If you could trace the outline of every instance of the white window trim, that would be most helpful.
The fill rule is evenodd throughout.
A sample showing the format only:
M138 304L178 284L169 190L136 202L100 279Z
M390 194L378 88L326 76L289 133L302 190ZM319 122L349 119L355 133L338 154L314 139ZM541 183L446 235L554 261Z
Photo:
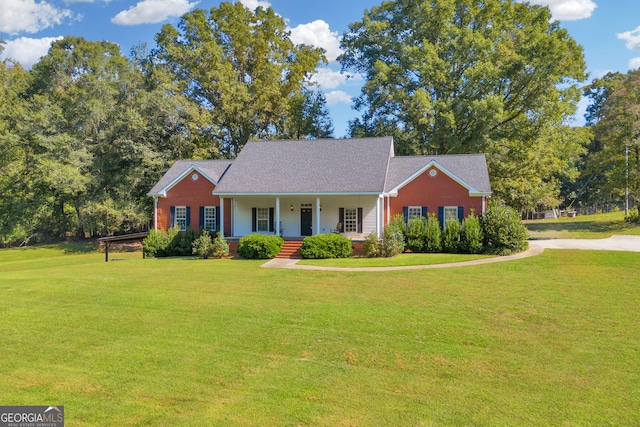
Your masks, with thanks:
M358 207L354 208L344 208L344 222L343 227L345 233L356 233L358 229ZM348 218L348 214L352 214L354 218Z
M175 206L174 222L173 226L179 225L181 231L186 231L187 227L187 207L185 206Z
M407 208L407 212L408 218L406 219L412 219L410 218L416 217L421 218L422 216L422 206L408 206Z
M215 231L217 222L216 211L216 206L205 206L204 209L203 228L211 232Z
M443 215L443 224L445 228L449 222L458 221L458 206L444 206ZM450 214L453 213L453 216ZM448 214L449 211L449 216Z
M257 207L256 210L256 224L255 224L257 232L269 232L270 227L269 226L269 208Z

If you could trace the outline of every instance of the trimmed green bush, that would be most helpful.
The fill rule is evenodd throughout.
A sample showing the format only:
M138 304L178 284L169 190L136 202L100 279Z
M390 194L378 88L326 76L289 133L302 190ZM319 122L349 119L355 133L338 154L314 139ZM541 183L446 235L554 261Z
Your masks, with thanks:
M458 253L460 250L460 236L461 226L458 220L448 222L444 229L442 233L442 248L443 252L450 253Z
M172 256L171 249L171 242L178 236L180 232L178 228L172 228L168 230L151 230L148 236L143 241L143 251L146 256L157 257L163 257Z
M421 253L426 251L427 221L426 217L411 217L404 226L403 231L405 244L405 248L415 253Z
M274 235L251 234L241 238L237 250L238 255L246 259L267 259L274 258L280 251L284 242L284 241L280 236Z
M463 221L460 231L460 252L471 254L480 254L483 250L483 238L484 238L479 218L474 213L473 208L470 214Z
M441 232L440 225L438 219L435 214L430 212L428 215L426 222L425 241L424 247L425 252L435 253L442 251Z
M485 251L489 253L501 255L506 255L523 251L528 248L528 233L526 228L522 222L520 215L512 208L491 203L482 217L481 222L484 238Z
M403 219L402 215L396 215L390 223L385 226L383 238L382 255L386 257L392 257L401 254L405 249L405 244L403 230Z
M168 256L187 256L192 255L192 245L196 238L196 234L191 227L187 227L187 231L180 231L171 241L167 250L169 254Z
M320 234L312 236L306 237L299 251L300 255L304 258L309 259L346 258L351 256L353 252L352 241L348 238L338 234Z
M217 258L221 258L229 254L229 247L225 239L218 234L213 240L208 230L203 230L198 238L193 242L192 247L193 247L192 252L202 258L205 259L212 257Z
M379 238L377 232L371 232L367 237L363 243L363 256L370 258L380 257L382 254L382 246Z

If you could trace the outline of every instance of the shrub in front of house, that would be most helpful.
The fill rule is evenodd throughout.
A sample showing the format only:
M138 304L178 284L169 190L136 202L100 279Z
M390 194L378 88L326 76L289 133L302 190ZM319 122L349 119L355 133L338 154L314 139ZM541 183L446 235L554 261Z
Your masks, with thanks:
M427 223L427 218L423 217L412 217L404 224L403 231L405 244L405 248L415 253L421 253L426 251Z
M484 239L485 252L501 255L506 255L523 251L528 248L528 233L526 228L522 222L520 215L512 208L491 203L482 217L481 222Z
M205 259L212 258L221 258L229 255L229 247L225 239L218 234L214 239L207 230L203 230L198 238L194 240L192 245L193 249L192 250L193 254L197 255L201 258Z
M405 243L403 231L403 220L402 215L396 215L391 222L384 227L384 232L382 244L382 256L391 257L401 254L405 249Z
M460 231L460 252L471 254L480 254L483 250L483 233L479 218L475 215L473 209L470 214L463 220Z
M342 258L350 257L353 252L352 241L348 238L338 234L317 234L319 235L310 236L305 238L299 252L302 258L311 259Z
M268 259L276 257L281 249L284 242L281 236L273 235L250 234L241 238L236 252L243 258L248 259Z
M151 230L148 235L143 241L143 251L145 256L158 257L164 257L171 256L170 249L171 242L177 237L180 232L176 227L168 230Z
M171 241L167 250L169 254L168 256L188 256L192 255L192 245L195 240L197 236L191 227L187 227L187 231L180 231Z
M439 222L435 214L430 212L428 215L426 222L425 238L424 249L425 252L436 253L442 251L442 235Z
M364 257L373 258L382 256L382 246L378 235L376 231L370 233L364 241L362 245L362 252Z
M460 250L460 236L461 226L459 221L455 220L453 221L449 221L442 232L442 248L443 252L448 253L458 253Z

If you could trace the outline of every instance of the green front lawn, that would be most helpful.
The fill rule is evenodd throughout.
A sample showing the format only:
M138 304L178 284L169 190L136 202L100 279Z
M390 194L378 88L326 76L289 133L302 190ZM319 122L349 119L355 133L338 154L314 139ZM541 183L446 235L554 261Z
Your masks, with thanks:
M640 425L640 385L640 253L548 250L536 257L488 265L437 270L350 273L267 269L259 267L265 261L178 259L140 259L139 254L122 255L133 260L104 263L104 255L77 247L57 247L0 251L0 335L3 339L0 363L0 401L4 405L64 405L68 426L137 426L394 425L457 426Z
M589 215L582 215L572 218L564 217L556 219L532 220L524 222L532 239L577 238L585 239L606 238L616 234L633 235L640 235L640 224L629 223L624 221L624 212L614 212L610 213Z

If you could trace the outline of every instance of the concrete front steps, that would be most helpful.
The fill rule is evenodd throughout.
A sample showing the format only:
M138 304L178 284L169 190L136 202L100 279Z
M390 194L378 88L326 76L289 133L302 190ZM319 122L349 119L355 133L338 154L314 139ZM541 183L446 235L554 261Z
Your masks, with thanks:
M275 258L288 259L302 259L298 251L304 242L301 241L285 241L280 252Z

